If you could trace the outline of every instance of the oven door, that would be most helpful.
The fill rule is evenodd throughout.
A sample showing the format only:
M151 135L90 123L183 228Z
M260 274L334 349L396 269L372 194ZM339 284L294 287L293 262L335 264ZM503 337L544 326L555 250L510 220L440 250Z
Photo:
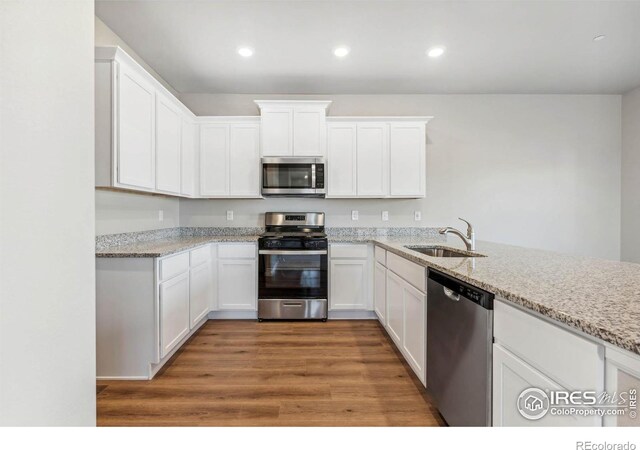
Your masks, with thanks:
M325 191L324 186L324 164L318 164L318 158L263 158L262 163L262 194L269 196L296 195L319 196L324 195ZM322 169L318 170L321 165Z
M259 250L259 299L327 299L327 250Z

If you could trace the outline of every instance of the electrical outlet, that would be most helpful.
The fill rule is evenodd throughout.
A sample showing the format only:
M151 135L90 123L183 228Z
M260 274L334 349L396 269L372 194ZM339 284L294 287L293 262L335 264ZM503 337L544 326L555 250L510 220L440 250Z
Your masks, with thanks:
M414 211L414 220L417 221L421 221L421 211Z
M158 213L158 219L161 223L164 219L164 212L163 210L159 210Z
M387 211L382 211L382 221L388 221L389 219L389 212Z
M357 210L352 210L351 216L353 221L357 221L359 217L359 214Z
M226 218L229 222L230 221L234 220L234 214L233 210L230 210L226 212Z

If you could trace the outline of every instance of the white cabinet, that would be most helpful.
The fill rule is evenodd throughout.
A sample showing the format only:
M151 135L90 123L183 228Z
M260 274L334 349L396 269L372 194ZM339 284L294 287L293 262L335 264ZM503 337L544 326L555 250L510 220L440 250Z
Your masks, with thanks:
M604 421L604 426L636 426L640 425L640 419L637 415L638 411L638 391L640 387L640 356L631 353L621 349L606 347L605 366L606 392L610 393L626 393L625 407L635 406L635 417L630 416L630 407L624 415L616 416L605 416ZM630 394L635 396L635 405L630 404L631 399Z
M386 268L380 262L376 262L374 270L374 310L380 322L383 326L386 325Z
M190 329L189 312L189 273L184 273L166 281L161 283L159 287L160 317L160 338L161 357L165 357L188 333Z
M116 127L117 131L115 135L117 152L117 182L123 186L132 188L155 189L155 89L137 70L122 61L117 67L117 102Z
M256 119L248 119L244 121L239 121L235 123L214 123L210 122L202 123L200 127L200 197L225 197L254 198L260 196L260 167L259 144L260 129Z
M426 171L425 152L426 139L424 122L398 122L390 124L389 155L389 179L390 187L389 196L394 197L425 197L426 185L425 175Z
M387 320L387 330L397 346L402 347L402 337L404 334L404 295L403 293L405 284L404 280L390 270L387 270L386 284Z
M197 194L196 170L197 164L197 132L198 128L195 123L188 119L182 119L181 142L181 194L190 197L195 197Z
M189 314L190 320L190 327L192 328L198 324L209 312L211 299L213 295L212 269L211 262L207 261L190 270L190 310Z
M330 244L330 266L329 281L330 287L329 310L372 310L371 293L369 286L371 278L369 274L370 270L369 249L367 244Z
M531 366L505 349L497 343L493 347L493 395L492 399L493 413L493 426L600 426L600 418L556 415L547 414L542 419L530 420L521 415L518 409L518 399L523 391L529 388L534 387L544 390L555 391L565 389L540 371Z
M328 197L335 198L383 198L394 197L415 198L425 196L426 172L425 160L426 146L425 126L430 117L406 119L392 118L363 118L331 117L327 119Z
M192 130L185 129L196 125L185 126L185 121L192 124L195 117L181 102L119 47L95 47L95 186L164 194L194 196L193 169L197 162L189 148L194 145Z
M257 282L256 249L255 244L226 243L218 245L217 296L217 305L219 310L246 310L255 311L257 307Z
M357 193L358 197L383 197L387 195L388 191L388 149L389 145L388 130L389 124L382 122L364 122L357 125Z
M156 187L157 191L174 194L180 194L181 190L181 150L182 144L181 140L182 118L181 112L175 103L172 99L158 92L156 98Z
M493 387L493 426L602 426L602 420L599 416L555 415L548 413L541 419L533 420L525 419L520 413L517 407L518 398L525 389L533 387L544 389L568 391L586 390L601 393L604 388L604 347L551 322L496 299L494 304Z
M416 287L404 277L411 278L414 274L413 267L399 264L388 265L397 255L387 252L386 258L387 262L386 275L386 329L412 369L422 383L426 385L426 293ZM384 267L377 261L376 271ZM423 279L426 275L425 269L421 267ZM394 272L394 270L407 269L406 274L402 271ZM376 280L376 289L378 289L378 280ZM379 274L384 273L380 270Z
M357 193L357 186L356 182L357 170L356 148L357 124L346 122L338 122L336 123L329 123L327 127L328 144L327 151L328 155L327 164L327 195L330 197L355 197Z
M281 101L255 100L260 109L261 133L261 156L326 156L326 110L331 101Z

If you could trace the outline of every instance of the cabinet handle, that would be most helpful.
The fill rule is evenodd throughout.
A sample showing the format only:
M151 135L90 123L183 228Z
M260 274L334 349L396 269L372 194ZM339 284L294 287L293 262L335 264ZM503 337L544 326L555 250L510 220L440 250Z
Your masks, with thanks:
M443 287L444 294L450 299L457 302L458 301L460 300L460 294L457 294L453 292L454 291L446 287Z

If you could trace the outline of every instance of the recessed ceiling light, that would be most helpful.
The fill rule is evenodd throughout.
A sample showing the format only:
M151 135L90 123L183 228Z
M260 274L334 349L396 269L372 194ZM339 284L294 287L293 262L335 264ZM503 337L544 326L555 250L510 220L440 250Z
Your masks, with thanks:
M334 49L334 55L339 58L343 58L347 56L349 54L350 50L349 48L344 46L341 46Z
M250 57L253 55L254 51L252 48L248 47L240 47L238 50L238 54L243 57L246 58Z
M601 41L606 38L606 35L598 35L593 38L593 41L597 41L595 42Z
M445 51L444 47L434 47L430 49L429 49L427 53L428 56L432 58L436 58L441 56L443 55Z

